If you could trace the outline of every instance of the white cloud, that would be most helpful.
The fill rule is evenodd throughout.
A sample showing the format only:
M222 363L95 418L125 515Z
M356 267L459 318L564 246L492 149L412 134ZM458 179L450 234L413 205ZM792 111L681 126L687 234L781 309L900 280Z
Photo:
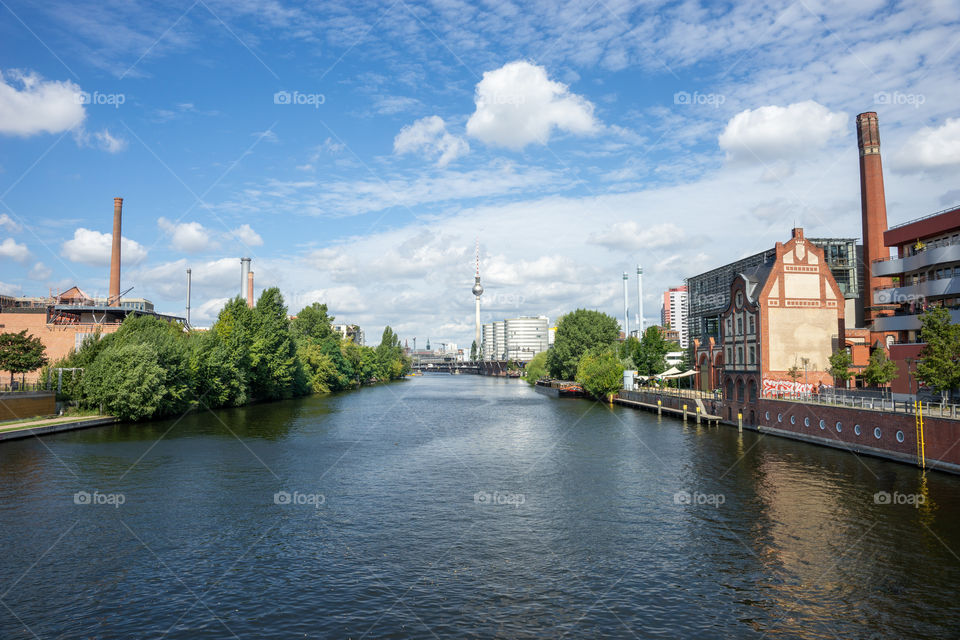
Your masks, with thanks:
M429 157L437 156L437 166L444 167L457 158L469 152L469 144L462 138L449 133L446 129L446 125L443 119L435 115L416 120L413 124L404 126L394 139L394 152L400 154L422 152Z
M249 224L244 224L239 227L229 232L230 236L238 240L245 245L249 247L259 246L263 245L263 238L256 232L252 228Z
M6 238L0 245L0 257L7 258L20 262L24 262L29 259L30 253L25 244L19 244L12 238Z
M19 232L22 226L6 214L0 214L0 227L5 228L11 232Z
M613 224L605 231L591 234L588 239L590 243L624 251L635 251L657 247L667 247L681 242L685 237L685 233L682 228L670 222L657 224L642 224L632 220Z
M41 133L58 133L75 128L82 123L86 115L81 98L82 92L79 86L70 81L45 81L36 73L8 70L6 79L0 70L0 133L25 137Z
M531 143L546 144L554 129L581 135L596 133L601 127L593 115L594 105L581 96L570 93L566 85L549 79L545 68L525 61L513 61L498 69L484 73L482 79L476 86L475 96L476 110L466 124L467 134L488 144L519 150Z
M897 167L906 170L936 169L960 165L960 118L949 118L939 127L926 127L913 134L902 147L903 151L895 157Z
M73 238L64 242L61 247L61 255L72 261L94 266L106 266L110 265L112 246L112 235L80 227L75 230ZM147 250L137 242L123 236L121 243L121 249L122 265L135 265L140 263L147 257Z
M211 250L216 248L216 244L211 237L211 232L198 222L174 223L161 216L157 222L159 228L171 237L171 246L175 249L188 253L197 253Z
M52 270L42 262L38 262L29 270L27 277L33 280L47 280L52 274Z
M22 289L20 285L13 284L7 283L0 281L0 295L4 295L13 296L19 295Z
M93 134L94 139L99 148L110 153L117 153L125 149L127 145L127 141L122 138L118 138L111 135L108 129Z
M792 159L822 148L832 139L845 133L848 117L845 113L833 112L811 99L784 107L773 105L744 110L730 119L718 140L720 147L726 151L729 159L750 163Z

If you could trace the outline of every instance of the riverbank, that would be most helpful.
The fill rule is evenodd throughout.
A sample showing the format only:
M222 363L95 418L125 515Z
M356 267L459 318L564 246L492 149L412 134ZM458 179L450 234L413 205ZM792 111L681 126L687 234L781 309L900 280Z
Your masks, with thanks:
M51 418L15 423L5 427L0 424L0 442L17 439L81 429L115 423L117 419L111 416L96 416L84 417L68 416L70 417Z

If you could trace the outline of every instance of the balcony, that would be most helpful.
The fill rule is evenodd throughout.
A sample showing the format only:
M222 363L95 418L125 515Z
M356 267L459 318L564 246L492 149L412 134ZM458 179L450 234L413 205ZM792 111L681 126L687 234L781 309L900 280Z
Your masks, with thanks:
M874 261L871 267L872 274L876 277L887 277L928 268L940 264L960 261L960 244L954 244L924 250L912 256Z
M876 331L917 331L921 329L921 323L920 319L922 314L919 313L915 314L906 314L874 318L872 330ZM951 318L951 322L956 323L960 323L960 309L950 309Z
M953 277L922 281L913 285L891 287L874 290L873 300L874 304L882 305L893 304L904 304L936 298L960 295L960 277Z

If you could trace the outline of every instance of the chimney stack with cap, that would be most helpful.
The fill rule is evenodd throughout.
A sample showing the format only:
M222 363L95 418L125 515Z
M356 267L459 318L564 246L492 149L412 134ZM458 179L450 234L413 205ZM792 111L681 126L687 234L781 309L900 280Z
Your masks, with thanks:
M866 112L858 115L856 119L859 153L861 196L864 282L862 284L862 294L864 313L864 322L869 327L872 319L885 314L874 304L873 297L875 290L892 282L889 278L880 278L872 276L872 264L874 260L889 258L889 248L884 246L883 235L887 228L887 218L884 189L877 112Z
M247 275L247 304L249 308L253 308L254 304L254 271L249 271Z
M122 236L121 231L122 205L123 199L120 197L114 197L114 213L112 243L111 266L110 272L108 305L115 307L120 305L120 279L121 257L121 240Z

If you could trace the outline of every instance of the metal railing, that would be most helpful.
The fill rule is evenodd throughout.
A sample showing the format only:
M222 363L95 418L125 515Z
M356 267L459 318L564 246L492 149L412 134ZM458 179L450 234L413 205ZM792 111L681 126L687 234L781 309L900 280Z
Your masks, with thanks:
M888 230L894 230L920 221L938 216L955 210L960 208L960 205L954 205L954 206L923 216L889 227Z
M913 401L900 401L891 399L830 393L816 394L777 394L765 393L760 397L773 400L780 400L827 406L853 408L870 411L902 413L911 415L915 413ZM921 400L923 416L928 417L939 418L960 419L960 405L931 402Z
M0 393L30 392L41 391L48 391L52 389L47 382L37 382L21 383L16 381L12 384L0 384Z

